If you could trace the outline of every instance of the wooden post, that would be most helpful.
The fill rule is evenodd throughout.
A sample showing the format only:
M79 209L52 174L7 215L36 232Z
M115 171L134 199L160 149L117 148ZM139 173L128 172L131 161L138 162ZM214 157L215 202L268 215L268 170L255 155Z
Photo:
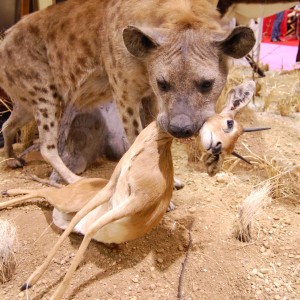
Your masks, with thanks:
M20 18L21 18L26 15L29 14L30 10L30 0L21 0L20 14Z

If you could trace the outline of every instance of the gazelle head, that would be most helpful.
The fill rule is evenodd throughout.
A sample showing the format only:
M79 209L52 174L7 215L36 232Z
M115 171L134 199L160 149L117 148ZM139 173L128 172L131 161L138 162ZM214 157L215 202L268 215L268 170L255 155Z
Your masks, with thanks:
M233 150L238 139L244 132L257 131L269 129L270 128L245 128L234 119L238 112L249 103L255 91L255 85L254 81L249 81L231 89L227 96L227 102L225 107L220 114L216 114L211 117L205 122L200 131L201 144L208 153L204 158L204 162L207 168L209 175L212 176L216 174L221 167L225 155L232 154L250 164L251 163L242 157Z

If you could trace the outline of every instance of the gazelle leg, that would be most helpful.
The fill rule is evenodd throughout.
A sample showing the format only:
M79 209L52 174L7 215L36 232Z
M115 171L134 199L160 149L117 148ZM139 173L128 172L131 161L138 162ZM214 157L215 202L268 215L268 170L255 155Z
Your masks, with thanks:
M77 213L73 218L68 226L49 253L43 264L31 275L21 288L21 290L27 289L34 285L43 274L46 270L55 254L61 245L73 230L77 223L91 211L98 206L108 201L111 197L113 193L113 187L109 186L109 182L107 186L106 186Z
M124 202L120 205L111 210L106 213L93 223L91 225L86 233L78 251L72 262L70 267L67 272L63 280L51 298L51 300L56 300L61 299L67 288L75 271L79 264L82 260L84 254L91 240L96 233L104 226L110 223L125 217L131 215L133 211L137 213L137 210L133 203L132 198L130 198ZM134 202L136 206L136 198Z
M26 195L31 193L32 191L33 190L24 189L20 189L16 188L18 189L10 189L3 192L5 195L12 196L17 195L26 194Z
M36 194L32 195L29 193L29 194L13 199L7 201L1 202L0 203L0 210L23 202L27 200L37 198ZM20 194L19 192L18 196ZM12 195L14 194L9 194ZM21 194L23 194L22 192Z

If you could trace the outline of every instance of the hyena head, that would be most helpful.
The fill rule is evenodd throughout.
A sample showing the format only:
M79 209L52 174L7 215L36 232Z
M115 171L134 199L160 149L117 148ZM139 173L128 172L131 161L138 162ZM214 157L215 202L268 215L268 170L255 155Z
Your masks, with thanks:
M189 138L198 132L204 122L215 113L215 104L225 84L228 71L227 62L229 57L240 58L246 55L252 48L255 42L253 31L247 27L237 27L227 36L202 28L193 27L175 30L159 28L138 28L134 26L129 26L123 30L124 43L130 53L136 57L145 61L149 76L150 84L158 100L159 106L159 113L157 119L161 129L169 133L176 138Z

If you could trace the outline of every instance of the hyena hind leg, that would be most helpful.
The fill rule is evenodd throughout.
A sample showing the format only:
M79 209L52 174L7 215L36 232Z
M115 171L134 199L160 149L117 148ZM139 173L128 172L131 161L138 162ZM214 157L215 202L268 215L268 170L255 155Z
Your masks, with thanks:
M58 131L59 121L58 116L60 112L59 109L59 99L57 92L52 94L50 93L44 93L40 95L37 95L36 104L34 109L35 111L34 115L38 126L40 145L40 149L41 153L45 160L51 164L52 166L61 176L67 183L73 183L81 178L68 169L64 163L59 155L58 150ZM55 98L53 94L57 96Z
M17 158L14 152L13 148L13 144L18 130L23 126L33 119L33 115L20 106L17 103L14 107L12 112L8 120L4 123L2 127L2 131L4 139L4 150L5 156L7 160L6 163L8 167L12 168L16 168L23 167L25 163L23 159Z

